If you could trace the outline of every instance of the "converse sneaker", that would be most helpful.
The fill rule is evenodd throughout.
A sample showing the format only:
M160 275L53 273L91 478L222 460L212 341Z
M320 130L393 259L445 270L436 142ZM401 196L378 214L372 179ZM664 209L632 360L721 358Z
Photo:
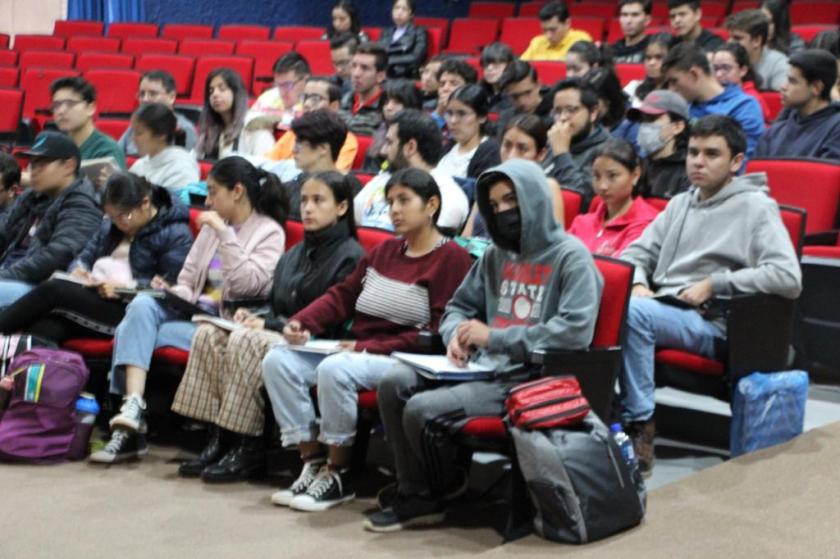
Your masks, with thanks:
M271 497L271 502L276 505L281 506L289 506L292 500L297 496L306 492L306 491L316 478L319 471L325 463L323 456L305 461L303 467L299 476L292 485L285 489L275 492Z
M120 429L113 432L110 440L103 449L91 454L89 458L90 462L108 464L117 463L139 458L139 457L148 453L148 449L144 435L137 433L133 433Z
M369 515L363 524L365 529L374 532L395 532L406 528L435 525L444 521L445 515L441 502L427 497L397 495L392 506Z
M146 409L146 403L140 395L136 394L131 394L124 399L119 414L115 416L111 419L109 424L112 429L119 427L134 432L141 431L144 423L143 419L143 415Z
M324 465L318 473L315 479L309 486L305 492L294 497L289 505L292 509L309 512L320 512L354 499L356 495L349 488L347 482L347 470L341 471L331 469L328 465Z
M454 501L466 493L469 487L469 478L463 470L459 470L458 477L441 496L442 501L447 502ZM379 508L383 510L391 507L397 498L397 491L398 487L396 482L392 482L384 487L377 493L376 497Z

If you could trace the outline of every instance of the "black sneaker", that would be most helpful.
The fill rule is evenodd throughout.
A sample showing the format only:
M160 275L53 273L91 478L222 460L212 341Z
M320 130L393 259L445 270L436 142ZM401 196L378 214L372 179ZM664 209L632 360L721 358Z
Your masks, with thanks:
M462 496L467 490L469 486L469 480L465 472L461 470L458 478L440 498L445 502L453 501ZM392 506L397 496L397 482L392 482L384 487L378 492L376 497L379 508L383 510Z
M103 449L91 454L89 458L90 462L110 464L136 459L148 453L145 437L141 434L119 429L113 432L110 440Z
M347 480L347 470L336 471L325 464L318 473L315 479L303 493L294 497L289 504L290 508L301 511L312 512L320 512L346 502L352 501L355 497L355 493L349 488Z
M406 497L399 495L390 507L372 514L364 521L364 529L375 532L393 532L407 528L432 525L441 523L446 518L441 502L427 498L416 496Z

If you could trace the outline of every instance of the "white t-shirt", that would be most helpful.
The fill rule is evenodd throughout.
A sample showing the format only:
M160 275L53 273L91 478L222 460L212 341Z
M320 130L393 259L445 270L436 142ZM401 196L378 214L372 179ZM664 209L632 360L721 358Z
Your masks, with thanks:
M391 174L384 171L369 181L354 199L354 212L357 225L393 230L393 226L390 220L388 204L385 199L384 191ZM442 200L441 212L437 224L442 227L460 230L469 215L469 203L466 195L449 174L435 167L430 173L435 180L441 192Z
M481 142L474 148L466 153L461 153L458 144L453 145L451 149L444 155L438 163L437 169L447 173L451 176L456 177L468 177L467 173L469 165Z

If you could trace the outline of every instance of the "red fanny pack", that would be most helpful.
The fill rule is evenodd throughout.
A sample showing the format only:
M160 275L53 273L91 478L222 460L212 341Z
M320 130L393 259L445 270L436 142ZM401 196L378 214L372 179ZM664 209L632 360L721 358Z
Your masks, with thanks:
M581 422L591 409L588 401L582 394L577 378L571 375L543 378L518 385L511 389L505 403L509 421L511 426L532 430L553 428L573 425Z

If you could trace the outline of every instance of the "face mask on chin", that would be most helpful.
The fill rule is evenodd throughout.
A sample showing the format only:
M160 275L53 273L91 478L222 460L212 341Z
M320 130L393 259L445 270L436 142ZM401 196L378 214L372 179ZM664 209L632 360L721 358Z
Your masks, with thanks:
M521 217L518 207L499 212L495 214L496 227L499 235L506 246L502 247L509 250L520 251L521 229Z

